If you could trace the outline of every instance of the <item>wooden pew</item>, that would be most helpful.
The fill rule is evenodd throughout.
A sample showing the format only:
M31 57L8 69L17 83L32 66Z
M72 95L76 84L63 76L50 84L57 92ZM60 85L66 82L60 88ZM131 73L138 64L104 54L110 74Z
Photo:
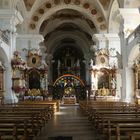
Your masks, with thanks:
M13 139L17 140L20 137L25 140L31 140L36 134L40 132L41 129L45 124L52 116L54 111L52 105L46 104L44 105L40 103L38 105L37 103L33 104L34 103L27 104L23 103L25 104L20 104L8 105L0 106L0 139L8 139L8 138ZM20 123L19 121L20 119ZM6 136L7 138L5 138ZM8 134L10 135L7 135Z
M140 140L140 132L129 132L128 135L130 139L131 140Z
M124 133L125 131L136 131L136 130L140 131L140 127L133 125L137 123L138 125L140 122L140 106L134 104L130 104L122 102L117 103L111 102L107 103L101 102L82 102L80 105L81 109L88 115L90 121L93 123L94 127L96 127L101 130L103 131L101 132L107 136L106 139L108 140L112 140L113 138L113 136L115 136L115 140L120 140L124 135L127 139L128 138L130 137L125 133L125 136ZM122 123L126 125L126 127L122 127L121 128L120 123L122 124ZM127 126L132 126L128 128L127 127ZM119 125L119 129L118 127ZM133 136L134 138L134 135Z

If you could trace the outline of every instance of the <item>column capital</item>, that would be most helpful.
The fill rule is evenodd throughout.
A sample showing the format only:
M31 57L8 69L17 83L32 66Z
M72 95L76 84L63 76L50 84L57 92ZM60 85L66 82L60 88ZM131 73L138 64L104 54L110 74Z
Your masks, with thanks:
M30 48L31 49L35 48L36 49L40 49L40 43L44 41L44 37L42 35L38 34L18 34L16 37L17 43L17 47L21 48L19 49L23 48L24 50L24 48L29 49Z
M104 34L104 36L105 36L107 40L112 41L120 41L119 35L118 34L110 33L108 34Z
M140 21L140 16L139 9L137 8L120 8L119 10L120 14L122 17L124 21L124 31L126 38L134 29L135 31L135 28L139 25Z
M40 43L44 41L44 39L43 35L39 34L18 34L16 38L18 39L27 40L36 41Z
M94 42L95 41L102 41L113 40L117 41L115 40L119 41L120 39L118 34L112 33L108 33L110 34L94 34L92 38Z
M23 18L20 13L20 12L14 9L0 9L0 18L1 22L0 27L2 30L7 30L8 29L10 31L15 32L16 30L16 26L17 24L21 24L23 22Z
M105 34L93 34L92 39L94 41L106 41L106 39Z

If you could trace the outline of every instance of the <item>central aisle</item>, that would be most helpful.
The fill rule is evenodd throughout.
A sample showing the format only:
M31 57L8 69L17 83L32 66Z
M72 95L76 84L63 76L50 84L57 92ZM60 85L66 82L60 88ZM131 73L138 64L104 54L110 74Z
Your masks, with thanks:
M54 118L53 118L47 123L46 127L42 130L41 135L35 140L51 140L47 137L65 136L70 136L74 139L71 140L104 140L98 136L97 135L95 131L91 126L90 122L88 121L87 117L84 116L79 109L79 106L72 105L68 106L69 105L62 105L64 106L60 106L60 111L55 113Z

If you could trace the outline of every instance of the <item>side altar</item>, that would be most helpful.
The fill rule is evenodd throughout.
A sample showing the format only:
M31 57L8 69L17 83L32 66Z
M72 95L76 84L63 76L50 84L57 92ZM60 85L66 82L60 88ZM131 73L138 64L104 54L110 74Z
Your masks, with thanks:
M96 59L94 64L93 65L93 61L91 58L90 68L91 86L91 97L93 96L95 100L98 99L104 99L109 100L107 99L115 98L116 94L117 83L116 79L117 69L117 64L113 63L111 66L109 60L109 53L107 49L101 49L96 52Z
M32 50L28 50L27 55L24 57L22 57L20 53L17 51L14 52L14 56L11 63L13 72L13 76L12 78L13 82L12 89L16 94L20 101L21 100L44 100L44 99L47 95L48 91L47 72L48 67L44 60L43 59L40 51L36 49L30 49Z

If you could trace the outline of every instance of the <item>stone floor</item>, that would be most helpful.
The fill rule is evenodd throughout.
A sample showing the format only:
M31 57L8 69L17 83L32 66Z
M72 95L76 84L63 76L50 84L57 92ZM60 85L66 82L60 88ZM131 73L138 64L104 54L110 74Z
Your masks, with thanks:
M80 110L78 105L61 105L60 107L60 111L55 113L54 118L52 118L45 127L45 128L42 129L41 134L34 140L50 140L50 137L65 136L70 137L71 135L73 139L71 140L104 140L91 126L91 125L88 120L87 117L82 114Z

